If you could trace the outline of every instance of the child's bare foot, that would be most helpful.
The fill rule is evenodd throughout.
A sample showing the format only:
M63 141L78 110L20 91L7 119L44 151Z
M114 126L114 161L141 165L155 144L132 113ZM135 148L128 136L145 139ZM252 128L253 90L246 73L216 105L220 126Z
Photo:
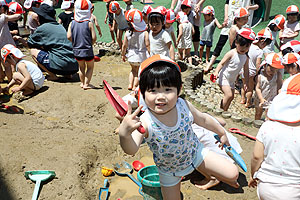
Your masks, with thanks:
M209 180L205 178L206 179L199 181L201 182L196 183L196 182L194 183L196 187L197 187L202 190L206 190L219 184L221 182L214 177L210 177L212 178Z
M86 90L91 89L95 89L95 86L94 86L90 84L86 85L83 85L83 89Z
M84 84L82 83L80 83L80 87L83 88Z
M245 98L244 100L243 98L240 102L240 104L245 104L246 102Z
M128 86L128 90L132 90L133 87L130 83Z
M248 103L247 104L246 102L245 107L248 108L252 107L252 104Z

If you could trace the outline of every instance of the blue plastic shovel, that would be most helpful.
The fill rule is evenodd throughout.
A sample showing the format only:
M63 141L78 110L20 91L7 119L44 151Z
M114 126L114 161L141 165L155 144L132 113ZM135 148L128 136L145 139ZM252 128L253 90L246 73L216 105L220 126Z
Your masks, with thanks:
M54 171L43 170L39 170L37 171L26 171L25 174L26 179L29 179L35 182L35 186L32 198L32 200L37 200L38 198L41 182L48 180L53 179L56 175Z
M229 146L228 146L224 144L223 146L225 149L225 151L229 157L233 159L241 168L243 171L247 172L247 167L243 159L242 158L236 151L233 147ZM218 135L214 135L215 139L219 142L220 142L220 139Z

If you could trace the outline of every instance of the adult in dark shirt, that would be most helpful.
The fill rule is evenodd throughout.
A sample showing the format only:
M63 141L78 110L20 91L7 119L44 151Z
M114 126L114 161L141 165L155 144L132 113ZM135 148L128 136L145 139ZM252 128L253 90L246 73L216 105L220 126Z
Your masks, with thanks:
M74 57L73 50L71 42L67 38L67 34L65 29L60 24L56 22L55 17L56 12L55 12L54 8L46 4L41 4L40 8L33 8L33 11L38 14L40 26L36 29L34 33L29 36L27 43L29 48L32 56L35 61L42 70L48 73L48 80L58 80L57 74L69 77L73 74L78 73L78 64Z

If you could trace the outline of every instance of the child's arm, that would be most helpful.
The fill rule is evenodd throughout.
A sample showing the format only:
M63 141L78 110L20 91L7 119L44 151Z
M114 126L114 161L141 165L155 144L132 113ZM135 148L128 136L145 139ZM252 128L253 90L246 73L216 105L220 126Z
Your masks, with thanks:
M94 18L94 22L100 38L101 36L102 38L102 32L99 24L96 16L94 15L93 14Z
M95 43L97 39L96 34L94 27L94 24L91 22L89 22L89 28L91 32L92 40L92 44L94 44Z
M279 94L283 83L282 75L279 70L277 73L277 94Z
M125 63L126 60L126 56L125 56L127 48L128 48L128 40L126 36L126 32L125 35L123 43L122 48L122 49L121 53L122 59Z
M229 37L230 47L231 47L236 37L237 33L235 28L233 27L231 27L229 33Z
M245 63L243 69L244 69L244 73L245 83L244 88L246 93L249 87L249 59L248 57Z
M259 71L262 59L262 57L258 57L256 60L256 64L255 62L256 68L256 72L258 72Z
M59 17L58 19L58 23L61 24L62 24L62 21Z
M223 67L225 63L230 62L228 61L232 58L233 52L233 50L232 50L228 52L227 52L220 62L217 66L217 68L216 68L214 73L213 73L216 78L218 78L219 74L219 72Z
M170 43L167 43L167 45L169 49L170 58L175 61L175 53L174 48L172 44L172 41L168 42Z
M71 26L72 22L71 21L68 27L67 36L68 40L72 42L72 35Z
M193 115L194 119L194 123L211 131L217 134L220 137L221 145L220 145L222 148L225 143L228 146L230 146L229 142L224 129L221 125L209 116L201 112L194 107L190 102L186 101L188 106L190 110Z
M10 21L11 22L19 20L21 18L21 14L14 14L12 15L4 15L6 16L5 19L6 17L6 22Z
M24 77L24 79L21 84L17 87L12 88L11 92L12 91L14 93L20 91L26 87L30 82L30 80L32 80L31 76L28 71L26 67L26 64L24 63L19 63L18 66L18 72L22 74ZM13 85L16 84L11 81L12 83L8 85L8 89L9 88Z
M128 105L128 109L127 113L123 119L123 120L119 128L119 132L120 144L124 152L128 154L133 155L137 152L139 148L144 136L146 136L143 134L147 134L147 128L143 125L146 131L146 133L142 134L137 131L136 129L142 124L138 117L137 116L141 110L142 106L139 106L136 110L136 111L132 113L132 109L130 103Z
M251 187L256 187L257 185L257 180L253 178L255 172L258 171L261 166L262 161L263 163L264 157L264 147L263 143L257 140L256 141L254 147L253 153L251 161L251 178L248 184L250 188Z
M266 100L263 98L260 84L261 77L259 74L257 77L257 81L255 89L257 96L260 102L259 106L262 107L262 105Z
M180 40L183 34L183 28L181 23L179 26L179 31L176 43L178 47L178 45Z
M104 22L106 25L108 17L108 12L107 10Z
M171 37L175 47L177 49L176 37L175 36L174 32L171 32Z
M295 32L288 35L281 36L281 39L285 38L289 39L290 38L294 38L298 36L299 35L299 31L295 31Z
M146 30L145 33L145 44L148 52L150 55L150 47L149 34Z
M206 0L201 0L196 4L195 8L195 12L198 13L199 13L199 12L201 8L201 7L205 1Z
M222 29L224 26L224 24L220 24L218 20L217 19L216 17L215 19L215 23L218 29Z
M192 35L196 34L195 33L195 30L193 24L192 26ZM200 37L200 39L201 39L201 38Z

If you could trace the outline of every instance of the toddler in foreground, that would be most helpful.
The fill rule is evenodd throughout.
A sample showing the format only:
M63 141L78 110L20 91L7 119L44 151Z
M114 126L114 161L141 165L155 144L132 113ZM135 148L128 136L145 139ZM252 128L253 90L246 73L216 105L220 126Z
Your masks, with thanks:
M133 114L129 103L127 115L124 118L120 126L119 133L121 148L128 154L133 155L137 152L144 138L148 144L150 149L153 153L153 158L159 172L162 195L165 200L181 200L180 193L181 178L191 173L196 169L201 172L208 175L212 175L218 179L234 187L239 187L237 180L239 171L236 166L229 161L208 150L203 147L193 130L191 125L195 123L208 129L218 134L221 141L221 147L223 144L230 145L228 139L222 126L210 117L200 112L190 103L178 97L182 84L180 71L180 67L173 61L169 58L161 55L155 55L142 62L140 70L140 89L147 108L140 118L137 117L142 107L141 105ZM136 130L142 124L146 131L143 135Z

